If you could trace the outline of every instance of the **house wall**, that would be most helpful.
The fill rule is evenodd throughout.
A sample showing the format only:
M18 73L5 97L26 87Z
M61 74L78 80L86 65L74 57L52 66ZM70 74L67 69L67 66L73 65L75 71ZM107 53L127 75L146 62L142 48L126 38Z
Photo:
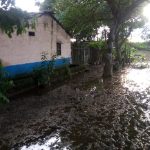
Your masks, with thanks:
M62 52L61 56L57 56L56 58L55 65L56 67L62 65L64 61L64 57L65 58L67 63L69 63L71 59L71 46L70 37L60 25L53 19L49 16L48 15L44 15L42 16L37 18L36 25L36 29L27 29L27 32L22 34L18 36L15 34L12 35L12 38L10 38L5 34L1 33L0 38L0 59L5 67L6 70L12 75L14 75L24 73L31 72L33 69L41 64L41 54L43 53L47 54L47 58L50 60L54 54L55 56L56 54L56 43L61 41L62 45ZM28 31L33 31L35 32L35 36L30 36L28 35Z

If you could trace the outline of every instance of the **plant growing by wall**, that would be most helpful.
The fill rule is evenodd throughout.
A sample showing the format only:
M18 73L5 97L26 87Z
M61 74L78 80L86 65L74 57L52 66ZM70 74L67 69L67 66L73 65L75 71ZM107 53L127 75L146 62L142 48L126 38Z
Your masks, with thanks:
M43 52L41 55L41 59L42 63L41 61L41 66L37 68L34 69L33 74L34 74L33 76L35 83L38 87L44 87L42 86L50 85L52 76L54 73L54 68L55 56L52 56L52 60L50 61L48 61L48 54L47 52Z
M49 62L47 55L48 57L48 53L44 52L41 55L41 61L42 59L41 66L39 67L34 69L33 73L33 77L36 85L39 87L43 87L49 85L54 82L62 81L66 79L71 78L71 72L68 64L66 59L65 58L61 58L63 59L63 66L58 68L55 68L55 62L56 54L55 56L54 54Z
M65 73L64 71L64 76L67 78L71 78L71 71L67 62L65 58L63 58L64 69Z
M7 93L9 89L13 86L13 81L12 81L7 78L6 79L7 74L4 70L4 69L1 62L0 63L0 103L5 103L9 102L9 99L7 97Z

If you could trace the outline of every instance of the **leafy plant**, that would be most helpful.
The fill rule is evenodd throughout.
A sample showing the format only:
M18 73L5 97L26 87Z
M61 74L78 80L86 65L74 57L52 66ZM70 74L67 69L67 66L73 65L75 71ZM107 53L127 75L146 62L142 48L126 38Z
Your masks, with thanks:
M55 68L55 61L56 55L53 55L51 60L49 61L47 57L48 54L44 52L43 52L41 56L41 58L42 62L40 67L35 69L34 68L33 77L35 82L38 87L49 85L52 83L50 82L57 81L61 81L67 78L70 78L71 76L71 74L69 66L67 63L67 61L64 57L63 62L63 67L57 68Z
M5 77L7 77L7 73L5 72L1 62L0 63L0 103L4 103L9 102L9 99L7 97L7 93L9 89L13 86L13 81L12 81L7 78Z
M135 43L130 43L131 46L139 50L145 50L149 51L150 49L150 43L148 42L137 42Z
M33 75L35 83L38 87L49 85L51 81L51 77L53 73L54 75L54 66L55 56L52 56L52 60L50 61L49 62L47 56L48 54L44 52L41 54L41 58L42 62L40 67L33 70L35 71L33 71L34 77Z
M89 45L92 49L93 48L105 49L106 47L106 41L91 41L90 43L89 41Z
M63 62L64 65L65 63L64 69L65 73L64 74L65 76L71 78L71 71L68 64L67 63L66 59L64 57Z
M35 83L38 87L48 85L50 81L49 75L47 70L46 67L41 67L34 70L34 79Z

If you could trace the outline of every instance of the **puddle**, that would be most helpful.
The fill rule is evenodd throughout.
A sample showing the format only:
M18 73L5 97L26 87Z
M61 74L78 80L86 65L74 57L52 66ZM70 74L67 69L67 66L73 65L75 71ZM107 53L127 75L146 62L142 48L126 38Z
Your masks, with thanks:
M143 111L145 114L146 119L150 121L150 69L148 64L147 67L148 68L142 68L137 67L137 69L133 68L131 68L127 69L127 72L121 76L122 80L122 83L123 87L127 88L129 91L135 93L136 102L139 104L145 105L146 109L147 107L146 111L145 108ZM138 62L138 66L140 65Z
M129 89L129 90L134 92L136 91L141 92L145 91L144 92L148 89L149 91L150 85L150 68L140 69L135 69L129 68L131 69L128 69L126 74L124 75L122 75L122 83L124 87Z
M57 132L52 134L49 136L42 138L38 138L37 140L33 140L36 142L27 142L27 144L23 143L25 144L18 144L23 146L17 146L14 148L11 149L13 150L17 150L15 149L20 150L69 150L69 146L64 144L63 142L62 144L62 140L59 132L58 130Z

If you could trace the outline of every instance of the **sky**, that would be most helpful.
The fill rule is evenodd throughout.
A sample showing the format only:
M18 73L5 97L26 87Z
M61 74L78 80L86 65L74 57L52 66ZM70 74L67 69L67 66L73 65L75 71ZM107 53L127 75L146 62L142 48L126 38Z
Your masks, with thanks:
M35 1L37 0L16 0L16 6L22 9L23 10L25 10L29 12L37 12L39 11L39 7L37 6L35 6ZM141 39L142 29L135 29L130 38L130 41L135 42L142 42L143 40ZM145 16L147 17L149 21L148 21L149 23L147 24L150 24L150 4L146 6L143 10L143 12L144 16ZM43 2L45 0L38 0L39 2Z
M38 12L39 11L39 7L37 6L35 6L35 1L37 0L15 0L16 2L16 6L22 9L23 10L30 12ZM38 0L39 2L43 2L45 0Z
M143 29L136 29L135 31L134 29L134 33L133 31L129 39L129 40L133 42L141 42L145 41L141 38L142 32ZM143 9L143 14L148 20L147 26L148 25L150 25L150 4L149 4L144 8Z

